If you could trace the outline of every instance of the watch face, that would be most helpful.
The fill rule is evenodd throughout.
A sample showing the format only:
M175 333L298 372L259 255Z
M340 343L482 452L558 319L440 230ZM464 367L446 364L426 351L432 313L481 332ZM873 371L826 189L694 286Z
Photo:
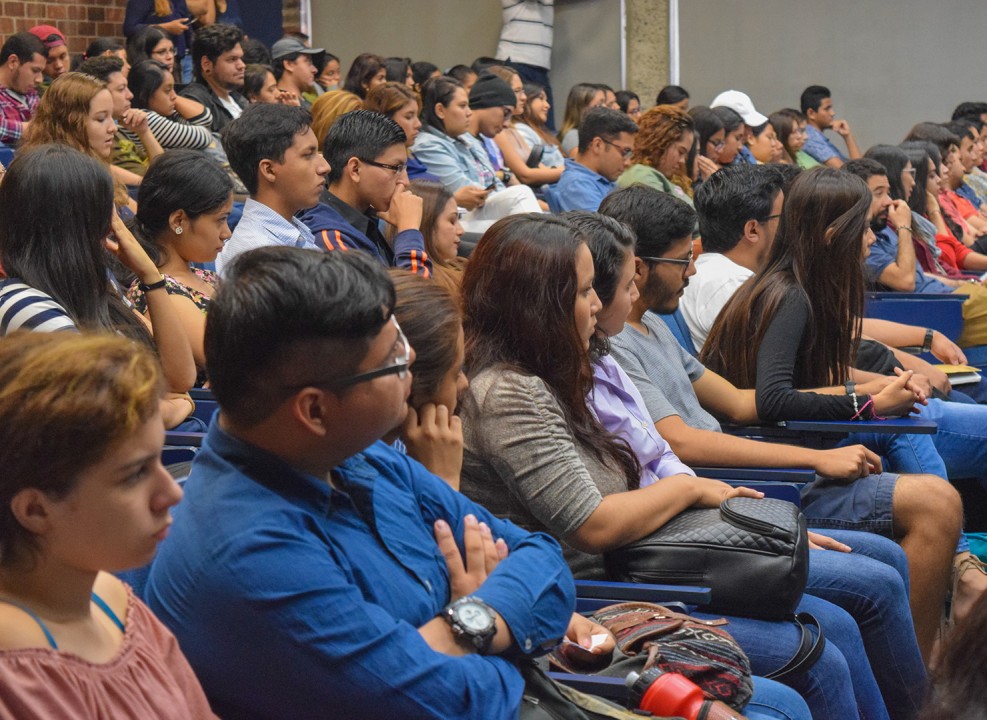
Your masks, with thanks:
M491 617L489 612L483 606L473 603L465 603L456 609L456 616L458 621L463 625L465 629L475 632L482 632L488 629L491 625Z

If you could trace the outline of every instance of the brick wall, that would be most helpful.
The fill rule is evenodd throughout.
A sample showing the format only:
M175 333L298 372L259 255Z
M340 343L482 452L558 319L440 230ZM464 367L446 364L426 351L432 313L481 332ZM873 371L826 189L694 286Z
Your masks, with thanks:
M123 40L122 27L126 0L90 0L83 2L76 0L49 0L45 2L35 2L23 0L0 0L0 37L5 37L15 32L26 30L37 24L49 24L58 28L67 37L70 53L81 53L95 37L114 37Z

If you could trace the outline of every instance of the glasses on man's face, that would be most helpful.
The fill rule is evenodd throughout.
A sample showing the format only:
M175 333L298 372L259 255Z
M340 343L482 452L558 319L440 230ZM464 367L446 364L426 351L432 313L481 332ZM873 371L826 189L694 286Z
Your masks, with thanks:
M392 315L391 320L397 332L397 336L394 348L393 360L388 364L376 369L333 380L329 381L319 381L295 385L290 389L300 389L304 387L317 387L335 390L345 389L355 385L389 375L394 374L400 379L405 379L408 374L411 358L411 346L399 325L396 318Z
M601 141L610 146L618 150L623 158L627 159L631 157L633 153L633 147L623 147L613 142L607 140L601 137Z
M402 174L406 170L407 164L405 163L394 165L371 160L362 160L367 164L376 167L391 171L397 176Z
M694 260L694 251L691 247L687 258L671 258L655 257L639 256L641 260L651 263L660 263L678 265L682 267L683 275Z
M766 224L772 220L777 219L781 217L781 213L773 214L766 217L757 221L761 224Z

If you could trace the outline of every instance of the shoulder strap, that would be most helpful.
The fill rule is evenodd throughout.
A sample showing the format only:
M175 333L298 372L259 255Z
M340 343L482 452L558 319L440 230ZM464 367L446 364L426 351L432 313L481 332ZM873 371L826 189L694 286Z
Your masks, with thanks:
M124 624L116 614L102 598L95 593L91 593L91 601L106 614L109 619L124 633L126 632Z
M25 613L35 621L41 629L44 634L47 641L52 649L58 650L57 644L52 634L43 622L34 612L24 605L5 599L0 598L0 602L11 605L19 609Z
M801 634L801 641L798 649L794 656L779 669L763 676L769 679L780 681L786 678L806 672L816 663L821 656L826 644L824 633L816 618L808 613L800 613L789 617L798 627ZM810 625L815 627L817 631L815 638L809 628Z

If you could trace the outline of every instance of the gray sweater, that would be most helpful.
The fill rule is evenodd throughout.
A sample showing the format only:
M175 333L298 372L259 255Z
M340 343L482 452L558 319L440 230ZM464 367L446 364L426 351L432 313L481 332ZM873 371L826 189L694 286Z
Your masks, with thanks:
M606 495L629 490L621 471L598 461L592 453L577 444L567 425L560 407L551 391L540 378L500 368L482 370L472 381L461 407L465 445L461 484L462 492L497 515L506 518L528 530L547 532L561 542L566 558L576 577L604 578L603 557L577 551L565 542L566 537L585 523Z

